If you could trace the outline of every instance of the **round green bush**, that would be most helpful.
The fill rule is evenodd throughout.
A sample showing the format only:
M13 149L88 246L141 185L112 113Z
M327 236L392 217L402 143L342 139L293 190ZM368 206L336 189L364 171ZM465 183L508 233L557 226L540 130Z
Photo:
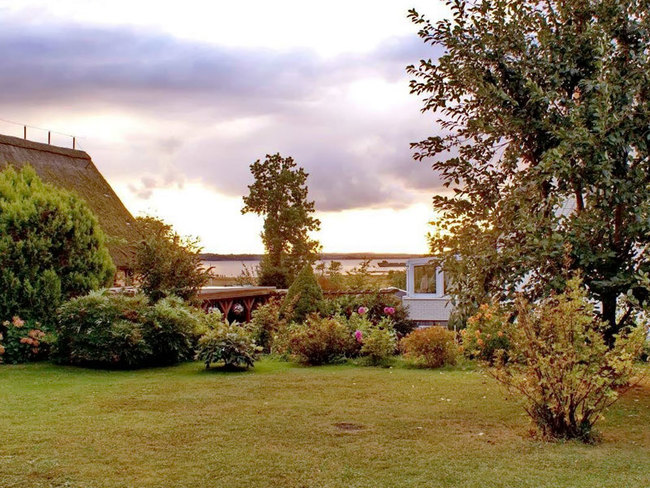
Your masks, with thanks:
M456 363L458 352L458 348L455 342L455 337L453 332L439 326L434 326L426 328L417 329L400 341L400 346L405 358L412 361L418 365L430 368L435 368L447 365L452 365Z
M193 358L195 345L201 330L203 311L185 305L178 297L168 297L151 306L147 297L141 294L130 296L105 292L93 292L88 295L71 300L60 308L57 319L57 337L52 358L60 363L103 368L132 368L172 364Z
M332 363L353 355L358 351L358 345L346 324L338 318L322 318L314 314L308 317L304 324L297 324L290 330L289 347L291 355L303 364L316 365Z

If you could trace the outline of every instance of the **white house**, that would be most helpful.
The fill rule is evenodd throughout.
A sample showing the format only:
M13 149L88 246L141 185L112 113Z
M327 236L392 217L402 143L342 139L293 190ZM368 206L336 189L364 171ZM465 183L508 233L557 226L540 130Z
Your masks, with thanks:
M431 258L418 258L406 260L407 293L402 298L403 303L408 309L410 318L416 322L418 326L447 325L452 308L449 297L445 293L445 285L444 272L431 263Z

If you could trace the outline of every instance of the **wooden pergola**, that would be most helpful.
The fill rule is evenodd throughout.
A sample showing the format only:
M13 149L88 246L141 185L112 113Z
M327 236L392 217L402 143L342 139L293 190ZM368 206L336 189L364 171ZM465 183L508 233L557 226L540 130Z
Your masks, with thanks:
M226 318L235 304L239 302L243 304L246 316L246 321L250 321L252 312L257 304L267 302L269 298L278 294L278 290L274 287L264 286L207 286L200 289L198 296L204 309L207 310L217 306Z

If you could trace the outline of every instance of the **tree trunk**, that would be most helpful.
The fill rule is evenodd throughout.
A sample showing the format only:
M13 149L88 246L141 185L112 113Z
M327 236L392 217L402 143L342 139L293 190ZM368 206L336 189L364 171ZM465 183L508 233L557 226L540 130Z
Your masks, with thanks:
M616 294L613 294L601 295L602 312L601 313L602 320L606 322L607 326L605 333L605 340L610 347L613 346L614 340L614 335L620 331L616 320L617 300Z

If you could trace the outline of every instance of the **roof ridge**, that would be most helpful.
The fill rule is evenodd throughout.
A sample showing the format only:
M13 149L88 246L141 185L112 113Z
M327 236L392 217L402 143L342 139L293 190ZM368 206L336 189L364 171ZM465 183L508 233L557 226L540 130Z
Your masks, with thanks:
M0 144L45 152L62 155L75 158L87 160L91 160L91 157L85 151L76 149L66 148L49 144L32 141L2 134L0 134Z

